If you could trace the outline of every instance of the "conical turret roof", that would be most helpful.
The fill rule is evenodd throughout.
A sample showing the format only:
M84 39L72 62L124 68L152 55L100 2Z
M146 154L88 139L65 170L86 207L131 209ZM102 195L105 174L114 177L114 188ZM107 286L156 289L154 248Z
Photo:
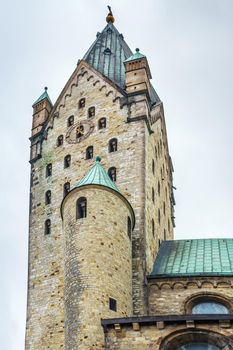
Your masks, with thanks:
M101 159L100 157L96 157L96 161L95 163L87 174L83 179L79 181L76 187L79 187L92 184L104 186L112 189L120 193L120 192L115 183L112 181L107 173L100 163Z
M38 103L45 99L47 99L49 101L51 105L53 105L51 100L47 92L48 88L46 87L45 86L43 94L33 103L33 106Z

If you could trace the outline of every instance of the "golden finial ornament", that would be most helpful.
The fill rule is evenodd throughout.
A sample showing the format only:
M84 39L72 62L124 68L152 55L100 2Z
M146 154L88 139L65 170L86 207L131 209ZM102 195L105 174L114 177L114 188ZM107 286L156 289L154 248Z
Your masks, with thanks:
M106 18L107 23L114 23L115 19L114 17L110 6L108 6L109 12Z

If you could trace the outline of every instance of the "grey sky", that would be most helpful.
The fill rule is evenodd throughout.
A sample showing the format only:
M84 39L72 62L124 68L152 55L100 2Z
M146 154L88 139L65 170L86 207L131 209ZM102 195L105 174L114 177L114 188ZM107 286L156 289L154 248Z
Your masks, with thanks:
M233 0L146 0L142 2L138 0L104 0L94 1L73 0L63 1L59 0L19 1L2 1L0 14L1 58L1 168L1 213L2 217L0 254L1 283L0 296L1 300L0 329L1 349L8 350L24 349L24 335L26 302L28 208L29 174L29 140L31 124L32 104L43 91L44 86L48 86L51 99L55 101L75 67L78 59L82 57L94 40L97 31L101 31L105 25L106 5L111 4L116 18L115 25L124 35L126 41L133 51L138 46L147 57L151 68L154 87L164 103L170 150L175 170L174 179L176 202L176 238L215 237L232 237L233 229L232 215L233 207L232 181L233 177L232 147L233 55Z

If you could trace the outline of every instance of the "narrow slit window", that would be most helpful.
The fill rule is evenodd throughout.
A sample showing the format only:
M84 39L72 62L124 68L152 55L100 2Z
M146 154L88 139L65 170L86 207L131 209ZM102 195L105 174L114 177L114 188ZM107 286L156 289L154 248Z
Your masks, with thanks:
M112 138L109 142L109 153L116 152L117 150L117 140L115 137L113 140Z
M158 209L158 222L160 225L161 220L160 209Z
M127 222L127 230L129 239L131 240L132 230L132 225L130 217L128 215Z
M155 174L155 163L153 158L152 161L152 173Z
M63 187L63 195L64 197L69 193L70 189L70 183L68 182L66 182Z
M109 298L109 309L116 312L117 310L117 301L115 299L111 298Z
M81 197L77 200L76 205L76 219L78 219L85 218L87 215L87 201L85 197Z
M69 127L73 125L74 123L74 116L73 115L69 117L67 121L67 126Z
M59 135L57 139L57 145L58 147L63 145L63 135Z
M49 189L45 194L45 203L46 205L51 204L51 192Z
M108 174L110 178L113 182L116 182L116 168L115 167L111 167L110 169L109 167Z
M153 218L151 224L152 222L152 234L154 238L155 235L155 225L154 220Z
M155 200L155 192L153 187L152 189L152 201L154 204Z
M89 108L88 111L88 118L91 118L95 116L95 107L93 106Z
M46 170L46 177L48 177L52 175L52 165L50 162L48 165L47 163Z
M106 128L106 118L101 118L100 120L99 118L98 124L98 128L99 130L102 129Z
M87 161L88 159L92 159L93 157L93 146L89 146L86 150L86 157Z
M160 182L158 180L158 195L160 195Z
M51 220L49 219L48 218L45 222L44 233L47 235L51 233Z
M70 155L66 155L64 159L64 168L66 168L70 167L71 163L71 156Z

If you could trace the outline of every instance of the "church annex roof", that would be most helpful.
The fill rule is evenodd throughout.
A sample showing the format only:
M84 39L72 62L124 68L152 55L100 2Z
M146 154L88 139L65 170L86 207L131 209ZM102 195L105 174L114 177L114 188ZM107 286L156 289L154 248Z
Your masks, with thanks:
M152 273L150 274L149 278L164 277L202 276L210 276L226 275L233 276L233 239L195 239L193 240L184 240L164 241L161 245L156 259L154 264Z
M45 90L41 96L33 103L33 106L38 103L45 99L47 99L49 101L51 105L53 105L51 100L47 92L48 88L46 87L43 89Z
M83 179L79 181L76 187L80 187L86 185L92 185L90 184L101 185L110 188L120 193L120 192L115 183L112 181L107 173L100 163L101 159L101 158L97 156L96 158L96 162L95 163L87 174Z
M99 72L108 78L124 90L125 82L125 70L123 62L133 54L124 39L123 35L119 33L115 26L110 21L106 26L101 33L97 33L97 38L88 51L85 55L83 59L87 62Z

